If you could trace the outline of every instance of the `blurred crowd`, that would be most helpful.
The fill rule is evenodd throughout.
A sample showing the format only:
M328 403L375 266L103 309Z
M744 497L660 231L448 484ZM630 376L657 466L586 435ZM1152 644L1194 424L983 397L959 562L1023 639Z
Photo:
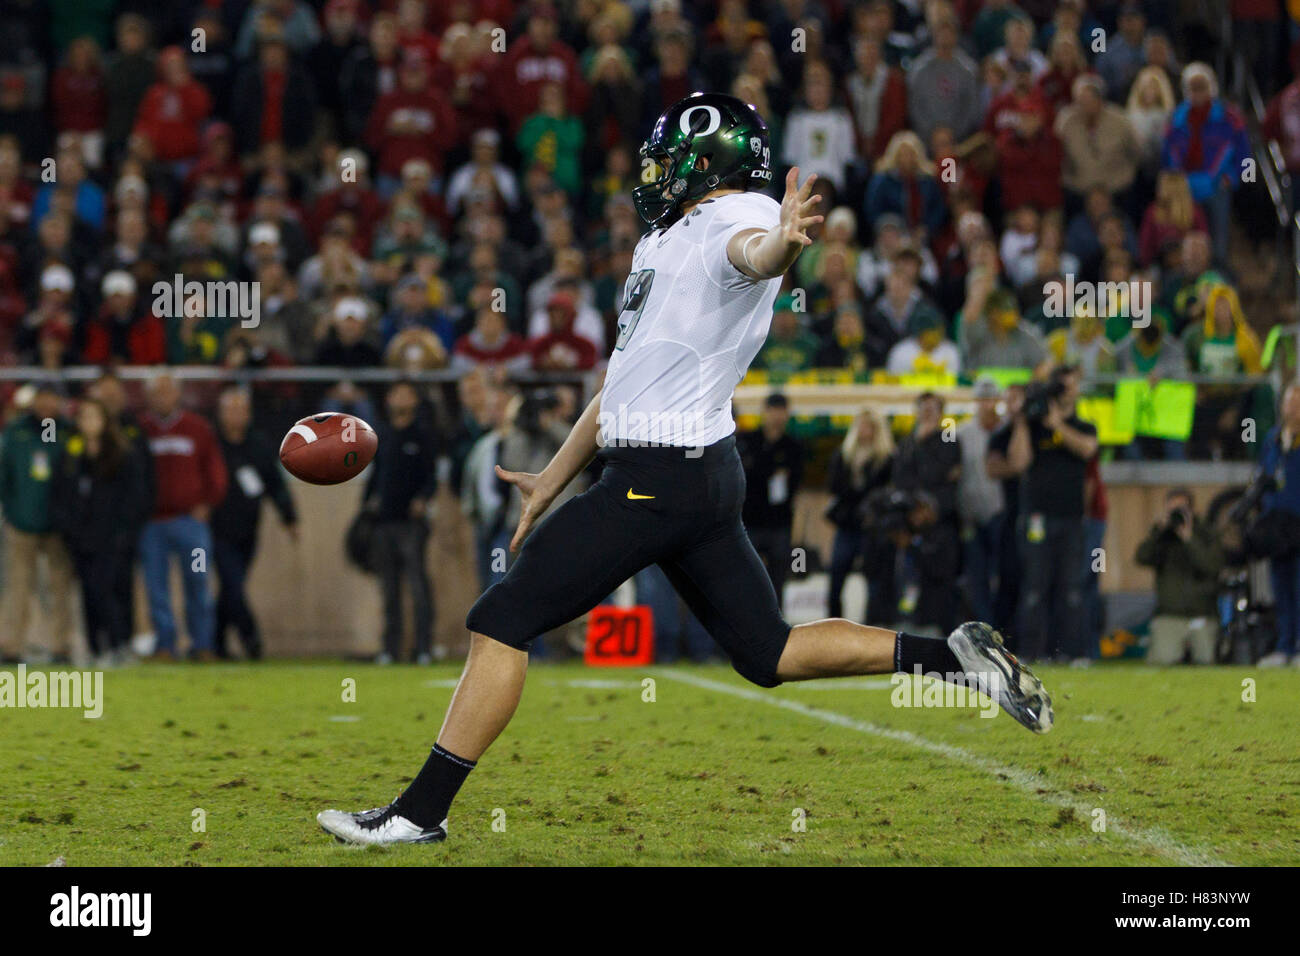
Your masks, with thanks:
M99 528L50 496L50 515L25 527L5 501L11 583L68 528L90 535L51 578L89 588L107 649L123 634L125 584L107 569L139 560L149 576L211 535L220 577L240 582L252 555L252 539L219 542L223 501L270 496L290 524L294 513L263 447L233 453L241 417L273 436L305 410L343 410L415 435L421 462L439 461L475 525L484 582L515 504L492 480L492 463L531 471L568 425L580 398L566 382L602 368L635 245L644 232L629 195L648 172L637 150L658 114L695 89L731 91L767 118L776 162L817 174L827 216L789 278L755 369L774 384L812 369L835 369L861 379L976 380L980 369L1037 370L1037 387L1062 386L1074 402L1083 383L1112 372L1157 381L1195 373L1224 381L1261 372L1261 335L1276 317L1245 314L1229 260L1233 205L1251 150L1245 122L1172 2L966 0L174 0L0 0L0 365L38 366L51 376L19 397L3 385L15 432L36 429L31 449L7 438L2 458L39 483L90 460L73 446L108 452L115 491L94 474L63 480L138 518ZM943 535L962 536L956 486L930 487L967 443L945 442L937 461L925 454L929 433L908 435L889 470L878 462L895 426L878 419L850 428L831 485L871 460L883 471L868 486L931 494L933 556L954 555ZM1300 91L1289 59L1295 25L1280 3L1233 2L1233 31L1270 106L1265 127L1300 173ZM341 375L321 385L279 382L230 391L155 381L143 396L109 372L90 383L56 375L77 366L220 366L233 378L255 369L448 370L449 385L379 387ZM366 500L393 525L376 536L389 605L411 590L419 635L433 615L419 537L432 477L402 485L392 463ZM1221 457L1256 457L1237 435L1240 419L1261 403L1251 390L1206 388L1197 393L1196 453ZM1063 530L1045 505L1041 547L1084 551L1104 513L1092 451L1060 466L1083 485ZM1010 489L987 485L965 493L980 547L967 561L1007 561L992 521L1014 525ZM215 654L231 629L257 648L256 628L235 596L207 611L194 593L188 630ZM1072 583L1030 578L1018 598L975 586L972 607L1075 600ZM1003 420L1005 480L1028 481L1040 463L1012 418ZM746 513L760 550L789 549L776 521L789 505L766 502ZM1065 316L1048 301L1052 284L1096 283L1103 293ZM905 560L885 584L925 609L923 563ZM211 295L228 282L255 293L255 315L236 314ZM39 409L57 405L76 419L53 443L41 439ZM1126 455L1181 458L1180 442L1133 442ZM165 650L172 610L151 596L154 625ZM391 612L384 653L394 657L400 623ZM936 394L918 405L918 421L934 422ZM559 386L537 391L517 387L538 374ZM840 566L863 552L837 538ZM965 429L997 433L984 410ZM141 495L137 472L153 476L152 501ZM1025 389L998 390L1004 410ZM185 460L173 475L159 454Z
M917 397L912 426L898 440L886 419L868 406L859 413L830 456L826 518L834 529L829 555L810 557L826 573L825 614L844 616L846 581L859 570L866 582L864 622L942 637L968 618L994 623L1021 659L1086 667L1102 656L1120 656L1122 646L1104 655L1103 639L1118 623L1109 619L1099 584L1108 567L1105 542L1110 506L1099 461L1096 429L1077 415L1083 373L1078 365L1058 365L1041 381L1003 388L990 377L975 380L973 415L960 419L946 410L943 397L930 391ZM1248 489L1224 488L1210 508L1197 512L1194 494L1181 484L1169 487L1132 559L1155 572L1154 605L1137 621L1147 627L1145 659L1152 664L1257 662L1266 667L1300 664L1300 386L1294 382L1283 392L1278 423L1263 439L1259 465ZM758 429L739 435L747 481L744 522L779 595L792 573L814 570L793 558L811 535L795 516L795 497L802 488L807 450L792 433L788 400L779 391L767 397ZM1267 562L1272 600L1264 603L1245 581L1254 562ZM687 629L668 634L695 656L707 656L708 646Z
M297 365L589 369L604 355L633 247L643 230L627 194L645 172L637 150L657 114L694 89L730 90L767 116L777 160L818 175L828 219L790 281L803 294L779 318L761 367L780 375L816 366L898 375L1079 361L1088 373L1235 375L1260 371L1260 338L1242 309L1228 264L1231 202L1251 153L1243 118L1205 62L1180 62L1173 3L844 0L526 0L254 0L84 4L8 1L0 66L0 356L21 364L221 364L236 368ZM1281 8L1241 2L1240 36L1257 39L1266 93L1289 74ZM188 291L160 306L154 282L258 282L259 320L246 322ZM1064 280L1116 283L1100 301L1069 316L1044 305L1045 284ZM1291 151L1300 103L1293 83L1272 100L1271 123ZM1152 322L1138 334L1126 288L1151 282Z

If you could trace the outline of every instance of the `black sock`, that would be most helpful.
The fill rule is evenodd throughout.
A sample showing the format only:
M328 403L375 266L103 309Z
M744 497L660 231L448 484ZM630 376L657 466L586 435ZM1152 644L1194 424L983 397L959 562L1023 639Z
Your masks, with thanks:
M457 756L435 744L421 771L394 803L395 807L400 814L423 828L431 828L441 825L446 818L450 805L470 772L476 766L475 762Z
M913 673L919 664L923 674L936 673L943 675L964 673L964 669L944 639L937 639L918 636L899 631L896 637L894 653L894 668L896 672Z

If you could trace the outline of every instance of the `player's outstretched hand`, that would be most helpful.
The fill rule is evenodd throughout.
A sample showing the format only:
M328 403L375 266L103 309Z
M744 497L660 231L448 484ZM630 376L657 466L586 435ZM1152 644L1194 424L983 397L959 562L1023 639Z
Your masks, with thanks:
M817 174L811 174L801 188L798 184L799 167L792 167L787 174L785 193L781 203L780 218L780 226L783 238L789 243L808 247L813 241L807 234L808 227L823 221L824 215L813 215L813 211L820 202L821 196L812 193L812 186L817 178Z
M498 478L518 488L522 498L522 506L518 526L510 544L511 553L517 552L535 523L545 512L553 500L554 495L547 495L539 491L539 474L508 471L496 464L495 471Z

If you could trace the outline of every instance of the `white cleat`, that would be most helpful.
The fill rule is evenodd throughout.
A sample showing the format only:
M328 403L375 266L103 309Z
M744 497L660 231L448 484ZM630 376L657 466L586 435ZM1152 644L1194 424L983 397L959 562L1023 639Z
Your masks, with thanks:
M397 813L392 804L388 806L360 812L349 812L332 809L323 811L317 815L317 821L323 830L333 836L340 842L358 845L385 845L407 843L427 843L440 842L446 839L446 819L437 827L429 829L423 828Z
M978 690L996 701L1010 716L1035 733L1046 733L1051 729L1054 719L1051 699L1038 678L1009 651L1004 647L1001 635L990 625L980 622L968 622L959 626L947 639L948 644L969 677L973 678Z

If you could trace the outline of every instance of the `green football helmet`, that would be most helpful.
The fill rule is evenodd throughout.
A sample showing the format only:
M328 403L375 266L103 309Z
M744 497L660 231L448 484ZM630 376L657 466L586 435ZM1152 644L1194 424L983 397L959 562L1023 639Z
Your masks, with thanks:
M642 145L640 155L656 164L657 178L633 189L633 201L642 220L658 228L674 221L682 203L700 198L740 172L739 185L748 190L772 181L770 146L767 127L755 108L728 94L696 92L673 105L658 119L648 140ZM708 169L696 168L701 158L708 157Z

